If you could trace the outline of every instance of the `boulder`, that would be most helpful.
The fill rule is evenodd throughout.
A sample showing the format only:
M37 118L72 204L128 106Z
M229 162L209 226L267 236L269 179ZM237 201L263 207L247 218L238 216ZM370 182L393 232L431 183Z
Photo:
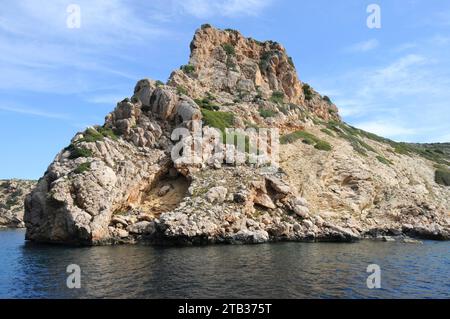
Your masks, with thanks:
M298 205L295 205L293 208L293 210L296 214L297 215L302 218L308 218L309 216L309 209L307 207Z
M272 200L267 194L263 193L258 193L254 198L254 203L269 209L275 209L276 207Z
M268 181L270 185L276 192L286 195L290 193L291 193L291 187L287 183L280 179L272 176L270 177L266 177L267 182Z
M114 224L120 224L124 226L125 227L129 226L128 225L128 222L123 218L119 216L115 216L111 219L111 223Z
M214 187L209 190L206 195L206 199L211 203L223 203L225 200L227 196L228 191L227 188L220 186L216 187Z
M131 225L127 227L127 231L132 234L145 235L152 235L155 231L155 226L154 222L141 221L141 222L136 223Z

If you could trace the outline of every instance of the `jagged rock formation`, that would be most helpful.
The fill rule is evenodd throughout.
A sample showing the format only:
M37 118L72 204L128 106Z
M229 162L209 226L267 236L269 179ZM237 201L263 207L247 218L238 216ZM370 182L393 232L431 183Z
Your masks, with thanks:
M172 73L166 85L160 82L146 79L138 82L133 96L120 102L101 127L92 127L74 137L68 147L59 153L25 203L25 220L27 228L27 239L41 242L87 244L132 243L140 241L190 243L259 243L274 240L318 240L351 241L359 238L395 235L406 235L436 239L449 239L450 188L442 184L448 174L449 157L443 152L422 152L415 146L393 142L353 128L340 121L337 107L330 100L299 80L292 60L281 45L272 41L261 42L243 37L238 31L219 30L205 24L196 33L192 42L189 64ZM232 143L222 143L221 138L231 127L239 129L236 134L244 136L249 150L253 144L262 151L258 155L246 154ZM274 144L274 135L266 145L254 129L277 128L281 131L281 147ZM279 165L268 165L278 149L281 157ZM236 155L242 162L226 163L229 153ZM177 138L186 133L203 133L188 136L179 143ZM203 128L199 128L199 120L203 122Z
M17 228L24 228L25 226L23 219L24 211L24 200L26 195L35 187L36 183L35 181L18 180L0 180L0 227Z

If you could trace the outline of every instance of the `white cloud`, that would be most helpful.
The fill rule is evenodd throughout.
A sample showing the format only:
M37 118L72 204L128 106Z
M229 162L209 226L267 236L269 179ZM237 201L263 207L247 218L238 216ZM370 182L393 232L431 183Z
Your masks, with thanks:
M418 134L417 130L416 130L402 126L402 125L390 122L368 121L369 122L364 122L353 124L357 127L369 132L371 132L381 136L389 137L394 138L400 136L404 137L405 136L409 136Z
M123 63L129 54L126 50L132 45L133 49L138 50L147 47L150 41L170 33L164 29L150 23L140 11L121 0L98 0L94 1L80 0L75 1L81 8L81 29L68 29L66 22L67 16L66 7L74 1L64 0L55 0L43 5L37 1L25 0L11 3L2 7L0 14L0 59L0 90L15 90L62 94L78 93L97 89L102 85L108 85L119 79L136 80L138 76L127 71L129 63Z
M94 1L82 0L74 1L81 9L81 29L68 29L66 22L68 15L66 11L68 5L74 2L67 0L56 0L45 4L32 0L24 0L2 7L0 14L0 29L18 36L40 39L44 37L46 42L53 42L60 41L69 42L73 41L78 44L103 45L115 45L119 46L130 41L146 40L166 34L166 30L152 24L148 21L123 0L98 0Z
M385 57L381 57L375 61L386 61L373 66L360 67L336 76L321 80L319 85L341 93L334 100L339 108L344 119L354 125L383 136L401 141L429 142L434 141L444 141L450 132L450 115L448 111L450 98L450 59L446 53L450 46L445 37L435 37L418 40L391 49ZM393 60L392 55L396 56Z
M371 39L366 41L365 41L354 44L344 49L344 52L353 53L367 52L377 48L379 45L379 41L376 39Z
M214 1L206 0L174 0L175 5L181 6L184 12L198 18L209 18L215 16L234 17L249 16L253 16L257 15L271 4L272 0L248 0L244 1L240 0L218 0Z

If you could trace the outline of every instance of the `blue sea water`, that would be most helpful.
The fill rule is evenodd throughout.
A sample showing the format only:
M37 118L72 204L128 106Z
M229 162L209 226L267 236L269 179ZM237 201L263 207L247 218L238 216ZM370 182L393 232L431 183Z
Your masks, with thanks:
M285 243L250 246L166 247L138 246L90 247L80 248L25 244L23 230L0 230L0 298L446 298L450 298L450 242L425 241L421 244L409 244L397 242L386 242L363 241L351 244L333 243ZM366 284L367 268L372 263L381 267L381 289L369 289ZM81 289L68 289L66 267L71 264L79 265L81 269Z

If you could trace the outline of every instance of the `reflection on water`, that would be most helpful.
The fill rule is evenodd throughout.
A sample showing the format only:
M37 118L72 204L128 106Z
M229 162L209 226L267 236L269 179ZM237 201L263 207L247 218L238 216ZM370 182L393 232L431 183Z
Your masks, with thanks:
M450 298L450 258L448 242L426 242L422 245L365 241L353 244L322 243L318 244L286 243L249 246L167 247L132 246L73 248L24 244L24 231L0 231L0 298L204 298L427 298ZM374 263L380 265L382 270L382 290L369 290L366 285L367 266ZM71 290L66 287L66 267L70 264L78 264L82 271L82 288Z

